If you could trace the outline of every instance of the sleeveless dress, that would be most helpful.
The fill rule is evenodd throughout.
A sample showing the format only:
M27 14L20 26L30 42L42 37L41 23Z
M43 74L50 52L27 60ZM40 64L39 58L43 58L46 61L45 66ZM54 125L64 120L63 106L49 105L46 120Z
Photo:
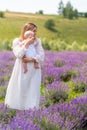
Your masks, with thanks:
M38 54L34 57L39 64L39 69L35 69L34 67L34 63L27 63L28 72L27 73L23 73L23 69L22 60L21 60L23 56L24 56L27 51L27 49L23 46L21 47L19 46L20 42L19 38L15 38L17 39L14 39L13 44L13 52L16 57L16 59L11 76L8 84L5 98L5 105L10 108L14 109L23 110L28 110L30 108L35 108L33 107L39 108L40 97L40 93L41 77L41 64L43 63L45 55L44 56L44 51L42 46L41 44L41 40L39 39L37 39L38 44L35 48L37 53Z

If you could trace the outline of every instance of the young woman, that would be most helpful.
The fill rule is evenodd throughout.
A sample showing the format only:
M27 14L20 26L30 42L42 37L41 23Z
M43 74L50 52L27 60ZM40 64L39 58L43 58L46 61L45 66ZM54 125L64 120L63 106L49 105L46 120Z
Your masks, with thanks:
M16 57L16 59L13 70L11 77L9 81L6 93L5 101L5 105L10 108L20 110L28 110L30 108L35 108L33 107L39 108L40 97L40 93L41 77L41 64L44 60L44 51L41 42L41 41L38 37L37 40L38 44L37 45L35 49L36 49L37 55L35 57L31 58L23 58L27 50L29 45L33 43L36 37L37 27L35 24L31 23L26 23L28 24L25 24L22 30L21 34L19 38L15 38L13 41L13 52ZM20 46L21 43L24 39L24 35L26 31L27 31L30 30L34 32L34 37L30 38L27 39L25 44L21 47ZM27 64L28 72L26 73L23 72L23 67L22 62L28 63ZM38 62L39 66L39 68L37 69L35 69L34 64L34 62Z

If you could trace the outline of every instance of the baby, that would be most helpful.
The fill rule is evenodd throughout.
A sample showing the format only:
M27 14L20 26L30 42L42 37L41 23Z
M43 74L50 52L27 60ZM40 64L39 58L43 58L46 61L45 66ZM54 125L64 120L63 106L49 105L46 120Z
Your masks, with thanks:
M37 54L36 51L35 46L38 44L35 39L34 43L33 43L29 45L25 55L25 57L32 58L34 58L36 55ZM23 41L20 45L21 47L24 43L25 44L27 38L31 38L34 37L34 32L30 31L26 31L24 35L25 40L23 40ZM28 71L27 67L27 63L25 63L23 62L24 73L26 73ZM35 69L39 68L39 66L38 62L34 62L34 67Z

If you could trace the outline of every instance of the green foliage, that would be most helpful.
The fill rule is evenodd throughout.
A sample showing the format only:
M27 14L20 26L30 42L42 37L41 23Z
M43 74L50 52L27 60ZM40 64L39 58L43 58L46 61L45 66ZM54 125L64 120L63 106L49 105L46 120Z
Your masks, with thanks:
M66 50L68 51L72 51L72 46L71 45L67 45Z
M6 76L3 75L0 81L2 83L8 81L10 77L10 74L9 74ZM12 68L8 66L9 71L10 69ZM4 70L0 70L2 73L3 71ZM6 67L7 67L7 66L6 65Z
M6 39L2 41L0 41L0 50L12 50L12 42L7 39Z
M60 41L59 44L59 50L66 50L67 44L64 40L62 41Z
M11 46L12 42L11 42L15 37L19 37L21 29L26 22L34 22L38 27L37 37L40 37L42 41L44 49L55 51L69 50L73 50L73 49L72 45L74 41L78 44L77 50L83 51L86 50L84 46L86 46L87 44L87 25L87 19L81 18L80 18L77 20L71 20L65 19L56 15L48 15L30 14L15 13L7 12L3 12L5 13L5 17L4 19L0 19L0 25L1 23L0 30L0 49L4 49L6 48L11 49ZM53 20L55 24L55 29L58 31L52 31L48 29L45 28L44 25L47 20L48 20L51 19ZM9 44L9 48L8 45L5 45L7 40L8 43Z
M8 40L4 40L2 44L3 48L3 49L8 50L12 50L12 43Z
M5 97L1 98L0 99L0 104L2 102L3 103L5 99L3 98Z
M73 84L75 84L71 81L68 82L68 83L70 90L69 94L68 95L68 100L70 101L75 98L82 95L84 92L82 91L78 92L80 91L74 91L73 88Z
M42 43L44 48L47 50L57 51L66 50L67 44L66 42L59 39L57 39L53 40L55 39L48 41L46 39L42 39Z
M40 91L41 95L45 95L44 86L45 85L41 84Z
M64 8L64 6L63 2L61 1L63 0L61 0L59 4L59 6L58 11L59 15L65 16L64 17L69 19L78 18L78 10L77 9L73 10L73 6L71 4L69 0Z
M46 84L50 84L55 81L55 78L50 75L46 75L45 80L46 78L45 83Z
M73 82L73 87L72 85L73 91L78 92L85 92L85 91L87 84L84 82L80 82L79 80L79 83L77 83Z
M63 13L64 17L71 19L73 19L73 8L70 2L71 1L68 1L65 8L64 7Z
M70 43L66 44L68 43L63 40L58 39L47 41L47 39L45 38L41 40L43 41L42 42L44 49L54 51L66 51L64 50L71 51L87 51L87 46L84 42L83 45L80 45L77 41L73 41L70 45Z
M63 15L63 11L64 7L63 1L61 0L59 3L58 13L59 15Z
M0 11L0 17L3 18L4 18L4 12Z
M46 103L43 105L46 107L48 107L52 104L52 100L51 99L47 97L46 99Z
M51 104L55 104L61 102L63 103L64 102L68 99L69 89L67 86L67 83L65 86L65 82L64 84L61 84L61 86L56 86L56 88L49 89L45 89L46 93L45 97L46 95L46 101L47 101L45 105L47 107Z
M9 123L7 122L11 122L11 121L16 114L16 111L11 109L9 109L9 111L5 114L0 112L0 117L6 125L7 124Z
M73 16L74 18L78 18L78 10L76 9L74 10L73 11Z
M87 46L84 42L83 45L78 45L80 44L75 41L70 45L65 42L66 41L62 41L59 39L51 40L49 41L45 38L43 38L42 41L43 48L46 50L57 51L66 51L64 50L73 51L87 51ZM6 39L7 40L0 41L1 45L0 43L0 50L12 50L12 41L10 41Z
M85 16L87 19L87 12L85 12Z
M0 86L0 99L3 99L5 97L6 91L6 87L2 86Z
M54 104L59 102L63 102L67 100L68 98L68 93L66 93L66 92L62 90L63 91L56 91L56 92L51 94L50 97L53 103Z
M0 50L4 49L3 48L2 44L2 40L0 38Z
M72 50L76 50L74 51L79 50L80 50L80 46L79 45L75 40L72 44Z
M51 50L51 45L50 47L49 43L46 38L43 38L42 41L43 48L47 50Z
M43 14L43 10L38 10L40 11L36 12L36 14Z
M44 26L48 29L53 31L55 26L55 23L53 19L49 19L46 21Z
M85 43L83 46L82 44L81 50L83 51L87 51L87 45Z
M51 122L46 121L46 120L43 116L41 123L41 128L44 130L61 130L59 129L58 128L58 127L51 124L49 123Z
M56 50L55 51L61 50L59 48L59 40L52 40L48 43L52 51ZM56 44L55 45L55 43L56 43Z
M58 128L58 126L50 124L49 120L48 122L47 120L44 116L41 121L41 126L42 130L60 130L60 128Z
M65 62L63 62L58 59L57 59L54 64L55 67L61 67L65 65Z
M73 70L68 70L64 75L60 75L62 76L60 77L62 81L66 82L70 81L71 77L76 78L77 77L79 73L78 73Z

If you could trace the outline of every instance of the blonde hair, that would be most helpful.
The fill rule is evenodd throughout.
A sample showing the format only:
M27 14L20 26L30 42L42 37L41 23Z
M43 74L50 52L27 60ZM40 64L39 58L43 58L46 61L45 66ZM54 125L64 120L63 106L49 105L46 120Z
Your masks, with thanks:
M24 40L22 39L24 39L24 35L26 31L30 30L31 32L34 28L38 28L37 27L34 23L26 23L23 28L20 35L20 39Z

